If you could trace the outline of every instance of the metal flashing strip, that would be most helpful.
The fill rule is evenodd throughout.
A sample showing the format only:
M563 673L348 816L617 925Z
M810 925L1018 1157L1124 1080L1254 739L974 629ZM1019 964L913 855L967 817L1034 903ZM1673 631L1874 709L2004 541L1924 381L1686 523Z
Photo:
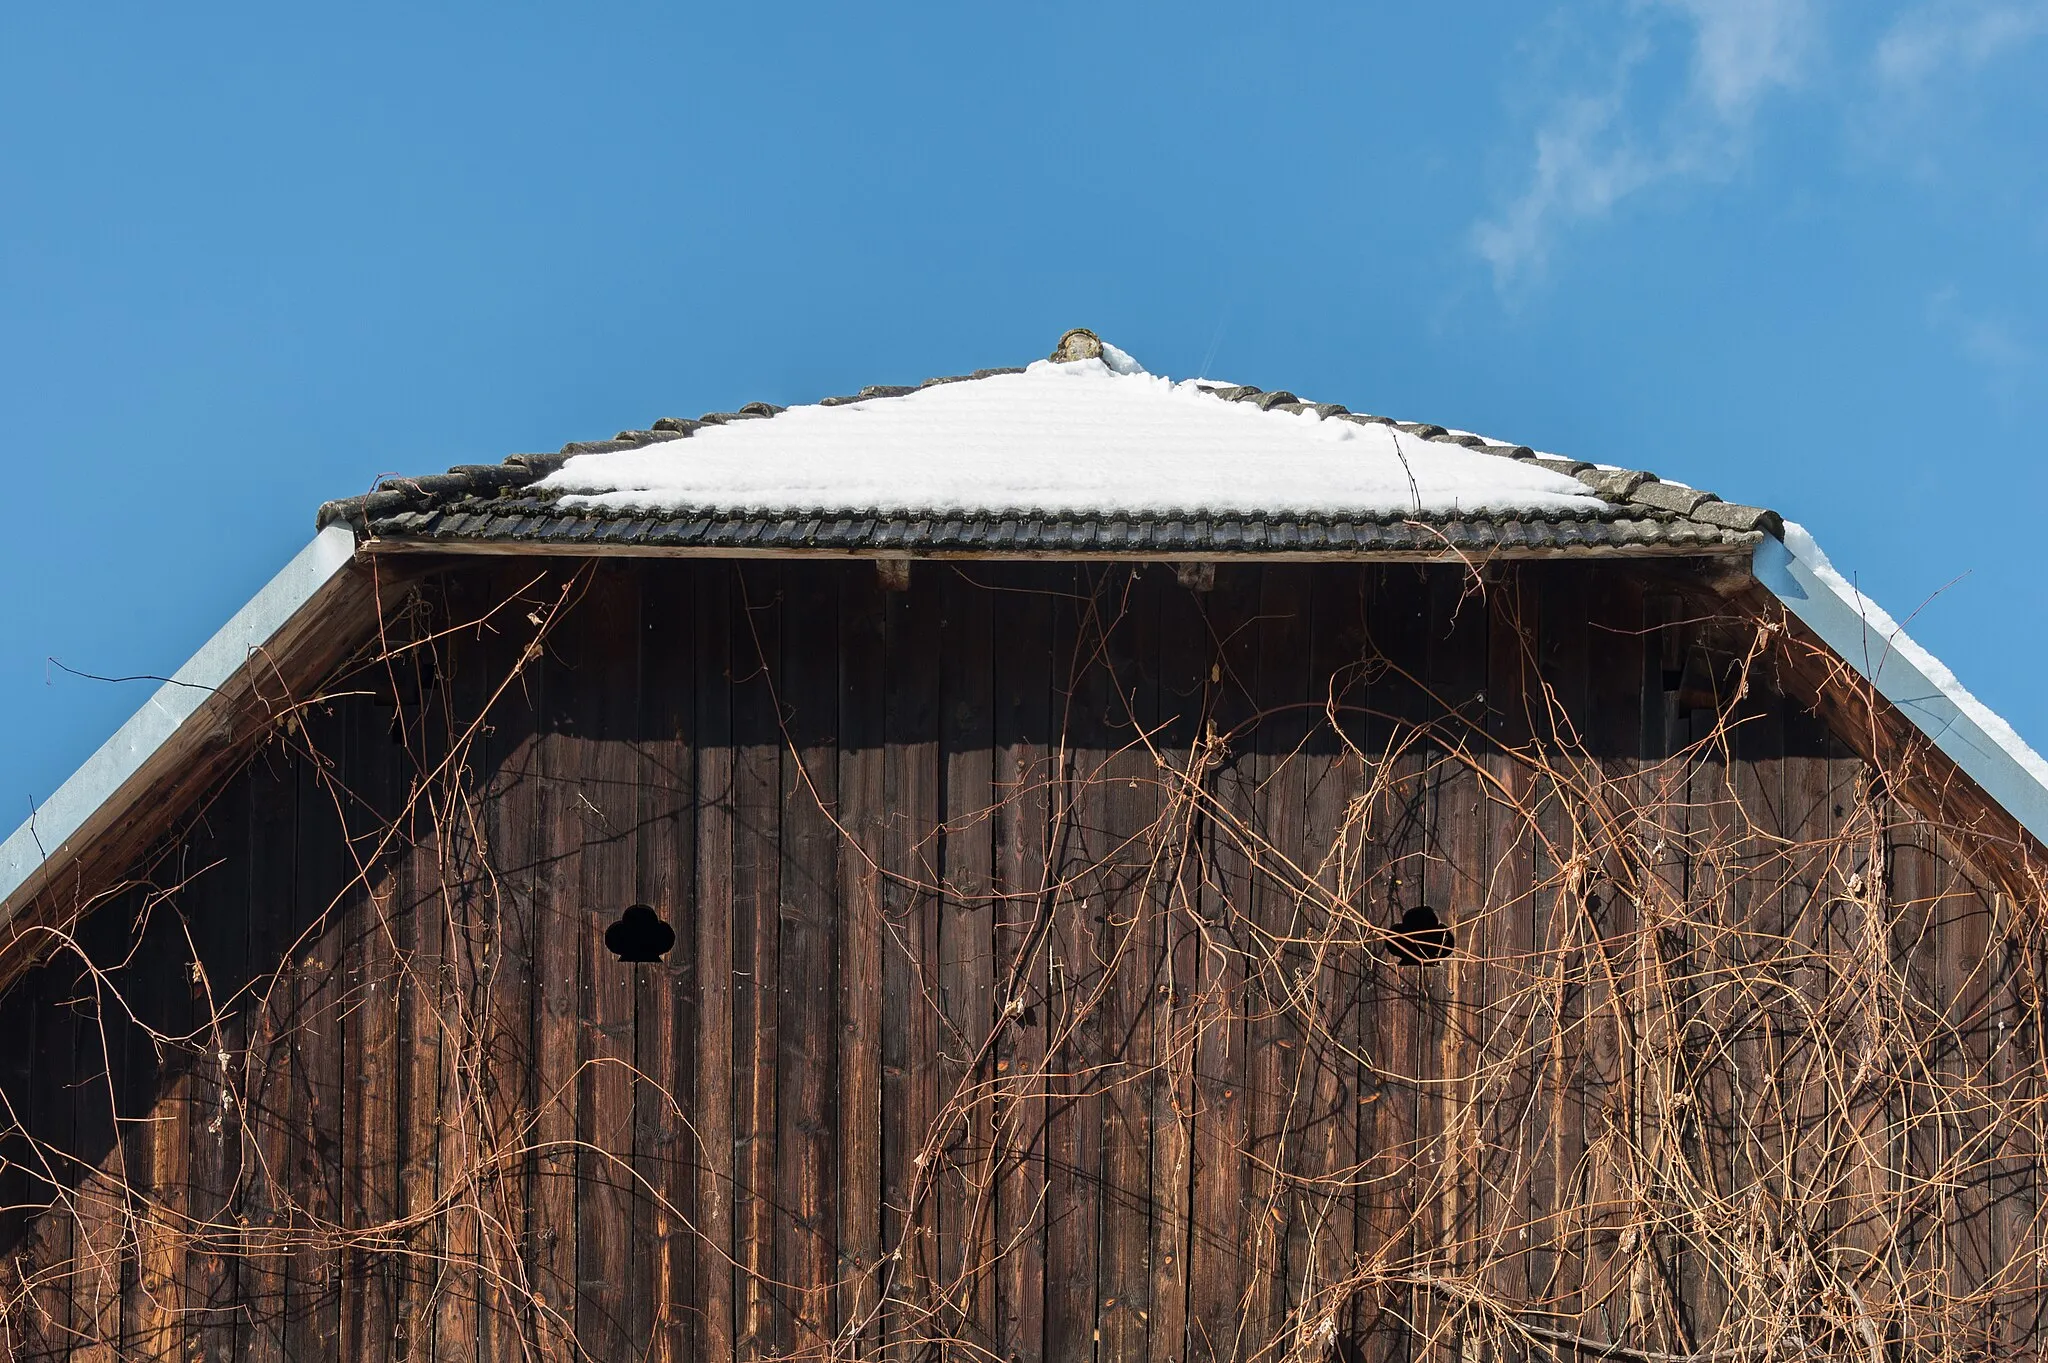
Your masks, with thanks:
M1908 636L1891 622L1870 620L1859 603L1776 536L1766 536L1755 548L1752 561L1754 576L1839 656L1853 667L2034 837L2048 844L2048 787L1914 661L1916 649L1898 646Z
M354 534L344 526L332 526L319 532L169 679L0 846L0 925L13 919L17 895L51 860L70 850L82 831L90 835L92 821L144 766L257 651L268 645L296 614L355 554Z

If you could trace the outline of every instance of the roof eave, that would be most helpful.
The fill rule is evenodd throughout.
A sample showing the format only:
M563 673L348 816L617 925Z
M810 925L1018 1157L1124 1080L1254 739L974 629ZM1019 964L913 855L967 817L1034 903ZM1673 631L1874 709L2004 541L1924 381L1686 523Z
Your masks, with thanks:
M1010 548L933 548L881 545L788 545L772 547L669 544L639 540L386 535L363 539L359 551L366 556L473 555L478 556L847 560L856 561L920 559L951 561L1024 562L1036 561L1176 563L1238 561L1463 563L1546 560L1716 558L1746 561L1754 549L1751 541L1560 546L1499 545L1474 548L1292 549L1240 544L1150 550L1133 548L1020 549Z

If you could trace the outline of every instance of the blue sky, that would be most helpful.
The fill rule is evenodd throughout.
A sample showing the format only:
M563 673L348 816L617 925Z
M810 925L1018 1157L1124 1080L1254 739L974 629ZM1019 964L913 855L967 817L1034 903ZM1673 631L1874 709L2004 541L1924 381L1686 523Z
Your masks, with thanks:
M0 606L0 826L26 814L144 698L145 684L82 681L47 662L109 676L171 671L310 535L318 502L367 489L379 473L432 471L758 399L780 402L1038 357L1066 326L1091 325L1161 373L1213 375L1655 471L1804 520L1837 561L2038 746L2048 746L2039 542L2048 321L2048 90L2034 76L2048 47L2048 3L2013 0L1640 0L1389 5L1046 4L1000 6L686 5L12 6L0 27L0 426L15 510L0 544L12 590Z

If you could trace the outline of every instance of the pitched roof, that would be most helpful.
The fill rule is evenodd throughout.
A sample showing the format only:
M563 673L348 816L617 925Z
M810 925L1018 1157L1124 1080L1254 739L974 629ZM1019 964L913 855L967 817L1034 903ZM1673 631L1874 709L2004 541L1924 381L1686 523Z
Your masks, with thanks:
M1432 425L1394 421L1248 386L1157 378L1087 333L1068 333L1055 360L861 392L790 410L760 403L691 420L664 418L646 429L418 479L386 478L374 492L321 507L319 525L348 524L362 537L408 541L529 541L569 548L609 546L923 552L1209 554L1241 552L1727 552L1747 549L1782 526L1776 514L1635 471L1595 465Z
M1068 469L1077 489L1106 457L1137 461L1116 471L1125 501L1046 498L1054 505L1001 510L968 479L953 480L951 507L828 505L835 491L876 484L903 443L826 440L793 466L791 451L810 434L765 403L538 454L418 479L389 479L370 495L324 505L316 539L0 847L0 943L23 936L23 908L60 883L73 896L125 865L123 858L374 626L382 590L360 536L492 553L523 539L579 555L611 546L1085 553L1120 556L1319 552L1364 557L1382 551L1741 553L1758 588L1781 604L2035 839L2048 843L2048 764L1834 569L1802 530L1773 514L1634 471L1565 460L1440 427L1394 422L1245 387L1202 384L1159 392L1159 382L1114 397L1189 403L1196 414L1298 419L1270 436L1295 482L1259 481L1242 451L1225 443L1089 447L1086 435L1036 436L1045 466ZM1032 372L997 370L822 401L805 420L822 424L836 407L916 426L930 389ZM1071 367L1097 359L1120 380L1139 376L1126 357L1086 333L1069 333L1056 354L1069 373L1108 383L1106 375ZM1232 509L1180 508L1189 451ZM1013 477L1003 462L1035 447L1015 444L981 453L980 474ZM684 452L724 461L726 484L701 483ZM718 449L740 427L775 439ZM779 457L782 492L771 498L758 492ZM1009 404L1003 418L1027 434L1029 413ZM816 490L797 494L791 469L816 476ZM1332 421L1378 432L1345 440ZM1407 470L1389 496L1392 466Z

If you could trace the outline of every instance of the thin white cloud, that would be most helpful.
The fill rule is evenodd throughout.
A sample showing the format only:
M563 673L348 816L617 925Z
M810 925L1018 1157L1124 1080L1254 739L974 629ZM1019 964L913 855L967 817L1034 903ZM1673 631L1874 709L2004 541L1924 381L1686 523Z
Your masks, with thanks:
M2048 34L2048 4L2037 0L2030 3L1992 2L1988 0L1940 0L1905 13L1887 29L1876 48L1872 65L1881 80L1895 89L1918 90L1944 75L1971 71Z
M1495 219L1480 223L1474 230L1474 246L1493 269L1497 283L1504 284L1542 268L1547 259L1551 239L1559 222L1596 218L1608 212L1614 204L1658 176L1658 169L1631 147L1620 141L1615 126L1623 102L1618 94L1602 97L1580 97L1567 101L1535 135L1535 163L1529 187Z
M2031 388L2042 367L2042 355L2009 322L1965 305L1956 287L1950 286L1936 290L1928 298L1927 315L1930 327L1950 340L1964 357L1977 367L1992 397L2005 407L2013 407Z
M1571 224L1602 218L1624 199L1662 181L1726 177L1742 164L1758 110L1772 94L1799 84L1816 43L1818 0L1637 0L1627 18L1627 35L1613 56L1607 94L1570 96L1556 103L1534 135L1534 160L1527 188L1497 215L1475 226L1472 243L1503 289L1541 273L1556 236ZM1658 17L1677 16L1690 47L1690 74L1685 89L1664 109L1633 107L1629 97L1632 73L1653 50Z
M1746 121L1764 96L1776 89L1798 84L1816 39L1817 17L1812 0L1665 0L1668 5L1687 14L1695 26L1694 79L1697 90L1723 120Z

